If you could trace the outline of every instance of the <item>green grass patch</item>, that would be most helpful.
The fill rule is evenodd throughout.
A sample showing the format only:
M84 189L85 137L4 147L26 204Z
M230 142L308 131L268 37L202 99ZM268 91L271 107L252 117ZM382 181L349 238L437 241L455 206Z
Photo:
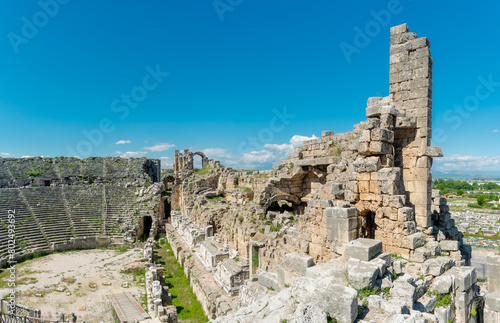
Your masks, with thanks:
M215 197L211 197L206 199L211 203L214 203L215 204L220 202L225 199L223 198L225 197L219 196Z
M244 186L241 186L237 185L236 188L243 189L244 192L247 193L253 193L253 192L252 188Z
M375 287L370 287L370 286L363 289L357 290L359 295L359 298L363 300L369 296L374 295L379 295L381 292L379 288Z
M205 168L197 169L199 168L195 168L194 167L193 172L198 175L203 175L208 173L214 168L210 167L203 167Z
M272 232L279 232L283 226L282 224L278 224L277 226L271 225L270 230Z
M477 234L471 234L467 232L464 233L464 237L469 238L467 237L477 238L481 238L489 240L500 240L500 232L495 235L491 236L485 236L480 229Z
M173 305L177 307L178 317L180 322L190 322L194 323L203 322L208 322L208 319L204 313L201 305L197 299L190 286L190 282L186 277L183 270L174 255L171 247L166 239L159 249L155 250L158 254L158 263L164 264L165 272L165 279L166 283L169 288L173 298Z

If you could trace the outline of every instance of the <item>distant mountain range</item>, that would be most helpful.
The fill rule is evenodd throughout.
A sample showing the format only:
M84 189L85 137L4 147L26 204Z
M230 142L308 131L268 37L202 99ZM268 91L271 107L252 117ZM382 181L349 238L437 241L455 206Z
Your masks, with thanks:
M500 179L500 173L492 171L482 171L484 172L478 171L458 171L454 170L454 171L445 172L434 170L432 170L433 179L439 178L443 178L448 179L448 178L461 179L486 179L491 180L496 179Z

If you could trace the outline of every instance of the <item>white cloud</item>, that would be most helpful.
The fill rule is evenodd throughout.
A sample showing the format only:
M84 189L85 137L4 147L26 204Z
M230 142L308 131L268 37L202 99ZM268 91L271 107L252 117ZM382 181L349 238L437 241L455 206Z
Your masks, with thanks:
M436 168L440 171L452 171L456 170L465 171L479 171L496 170L500 170L500 156L477 156L461 154L457 154L435 159L436 164Z
M147 153L148 152L140 151L128 151L120 155L120 157L126 158L139 157L144 157Z
M294 135L290 140L288 144L287 143L281 144L265 144L264 147L274 152L276 159L274 162L278 162L287 158L288 154L292 153L296 147L302 146L303 142L307 140L315 139L317 138L314 134L310 137L298 135Z
M164 143L159 143L149 147L144 147L144 149L156 152L159 152L167 150L175 146L174 144Z
M258 167L264 165L264 164L273 163L277 161L277 156L272 152L268 150L261 150L259 151L253 151L248 153L244 153L242 157L241 156L241 161L245 166L246 167Z
M288 154L289 153L293 152L293 150L297 147L301 146L303 142L307 140L315 139L317 138L314 134L310 137L298 135L295 135L290 139L289 144L265 144L264 147L273 150L282 151Z
M4 152L1 152L0 155L3 156L12 156L12 154Z
M494 129L493 132L495 133L499 133L500 131L499 129Z
M234 157L231 154L227 153L227 149L221 148L208 148L201 151L202 152L210 159L230 158Z
M163 169L164 167L169 168L173 167L173 163L172 158L168 157L160 157Z
M120 140L115 143L117 145L125 144L129 144L132 142L129 140Z

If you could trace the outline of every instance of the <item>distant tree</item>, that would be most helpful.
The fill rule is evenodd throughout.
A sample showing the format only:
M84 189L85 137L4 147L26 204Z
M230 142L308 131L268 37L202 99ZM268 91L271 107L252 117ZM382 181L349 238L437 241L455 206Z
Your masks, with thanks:
M500 185L497 184L493 182L489 182L484 185L484 189L489 190L496 190L500 189Z
M457 195L462 196L464 194L464 190L460 189L457 190Z
M484 205L486 201L486 197L481 195L477 197L477 203L479 206L483 206Z

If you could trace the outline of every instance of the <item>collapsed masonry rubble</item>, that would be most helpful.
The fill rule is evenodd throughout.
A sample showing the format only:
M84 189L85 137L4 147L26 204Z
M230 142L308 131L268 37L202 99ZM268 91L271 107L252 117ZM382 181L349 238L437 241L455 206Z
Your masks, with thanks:
M322 137L306 141L271 171L236 171L211 162L203 155L204 172L194 173L192 159L196 153L176 151L174 169L171 208L181 210L171 213L171 224L166 225L167 237L207 315L217 322L275 322L281 320L296 322L326 322L328 315L340 322L353 322L357 319L379 322L449 322L478 322L482 320L482 303L475 269L470 267L471 247L463 244L463 234L458 230L440 191L432 190L432 158L443 156L440 148L430 146L432 131L432 61L428 38L419 38L404 24L391 28L389 96L368 98L366 112L367 120L355 125L352 132L341 134L323 130ZM498 315L493 300L488 315ZM372 291L374 295L365 298L366 291Z
M144 257L146 261L146 291L149 314L154 318L158 318L160 322L169 323L177 323L177 311L176 307L172 305L172 296L169 291L169 287L165 283L164 270L163 266L156 264L154 254L153 247L156 242L152 239L150 239L144 246Z

